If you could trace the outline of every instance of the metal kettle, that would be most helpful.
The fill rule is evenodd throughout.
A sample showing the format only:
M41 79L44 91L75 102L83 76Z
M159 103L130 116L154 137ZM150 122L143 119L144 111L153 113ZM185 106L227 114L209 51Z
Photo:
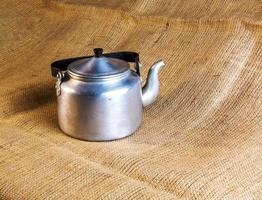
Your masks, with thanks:
M118 52L103 54L103 49L97 47L94 51L94 55L90 56L71 58L56 61L51 64L52 75L57 78L56 89L58 108L58 122L62 131L75 138L92 141L103 141L119 139L132 134L138 129L141 123L142 117L143 106L147 106L156 100L158 94L159 88L158 72L165 65L162 60L158 61L150 68L145 86L141 88L141 80L140 73L141 65L139 62L139 54L135 52ZM131 70L130 63L133 63L135 70Z

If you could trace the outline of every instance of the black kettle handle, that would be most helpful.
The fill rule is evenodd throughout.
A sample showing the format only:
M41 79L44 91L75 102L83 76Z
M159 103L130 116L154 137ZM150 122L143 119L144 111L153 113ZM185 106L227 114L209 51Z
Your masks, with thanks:
M102 56L109 58L115 58L123 60L127 62L135 63L135 65L136 73L140 76L141 69L140 68L141 66L139 62L139 54L135 52L132 52L124 51L122 52L115 52L102 54ZM58 73L67 70L69 64L73 62L81 59L90 58L95 56L97 55L93 55L91 56L86 56L80 57L68 58L56 61L51 64L51 73L53 77L57 77ZM100 52L95 50L103 50L96 48L98 49L94 49L95 54L98 54L95 52Z

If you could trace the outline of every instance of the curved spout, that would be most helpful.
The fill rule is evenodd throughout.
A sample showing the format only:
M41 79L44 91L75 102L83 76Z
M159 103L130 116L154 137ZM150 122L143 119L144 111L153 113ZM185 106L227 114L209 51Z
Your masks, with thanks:
M161 60L160 60L153 64L153 65L149 71L148 74L146 83L142 90L142 100L143 106L146 106L154 102L156 99L158 95L159 89L159 84L158 73L161 68L165 66L164 62Z

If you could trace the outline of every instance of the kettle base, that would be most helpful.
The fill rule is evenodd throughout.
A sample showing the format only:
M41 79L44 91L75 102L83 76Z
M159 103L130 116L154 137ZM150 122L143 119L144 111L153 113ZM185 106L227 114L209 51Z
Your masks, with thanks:
M88 137L83 137L83 135L80 136L75 134L70 134L66 132L60 127L59 127L60 129L65 135L70 137L76 139L84 141L97 142L107 142L123 139L128 137L134 134L135 134L135 132L140 128L140 124L134 131L124 134L118 134L118 136L117 137L105 138L91 138L87 136ZM89 135L91 134L86 134Z

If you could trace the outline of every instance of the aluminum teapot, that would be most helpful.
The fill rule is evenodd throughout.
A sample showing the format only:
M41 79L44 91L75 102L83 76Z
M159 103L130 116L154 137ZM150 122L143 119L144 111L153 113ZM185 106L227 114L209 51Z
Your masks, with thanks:
M156 100L159 90L158 72L165 65L162 60L156 62L151 68L148 73L147 81L144 87L141 89L141 79L140 75L141 65L139 62L139 54L135 52L118 52L103 54L103 48L95 48L93 56L70 58L56 61L51 64L51 68L52 76L57 77L56 88L58 107L58 122L61 130L68 135L79 139L93 141L103 141L119 139L132 134L138 129L141 123L143 107L152 103ZM135 70L131 70L130 65L132 62Z

